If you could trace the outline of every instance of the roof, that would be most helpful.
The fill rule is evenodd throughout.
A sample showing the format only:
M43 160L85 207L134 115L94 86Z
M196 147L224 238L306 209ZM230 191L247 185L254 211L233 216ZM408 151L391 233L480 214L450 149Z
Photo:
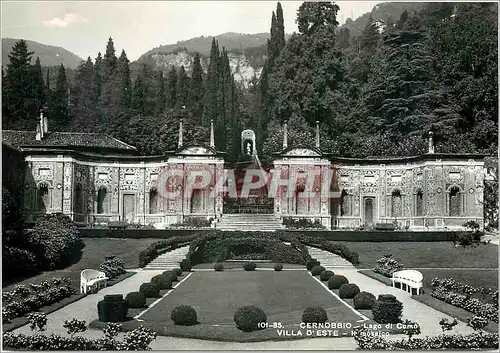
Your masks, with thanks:
M38 148L47 147L66 147L78 149L109 149L133 152L137 151L136 148L121 141L102 133L84 133L62 132L50 132L46 133L43 139L39 141L36 140L36 131L2 130L2 142L15 148L30 147Z

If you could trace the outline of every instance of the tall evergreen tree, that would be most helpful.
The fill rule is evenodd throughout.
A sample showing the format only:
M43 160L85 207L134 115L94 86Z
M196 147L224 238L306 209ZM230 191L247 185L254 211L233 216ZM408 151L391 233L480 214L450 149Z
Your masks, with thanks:
M95 88L96 92L95 93L98 99L100 97L102 89L102 56L100 52L99 52L95 60L94 69L94 79Z
M112 121L108 122L108 127L107 131L110 135L118 137L123 137L123 130L127 122L130 118L132 101L132 87L130 75L129 61L125 52L123 49L118 60L116 71L114 75L114 88L112 96Z
M76 88L74 93L75 97L75 114L71 123L71 130L79 132L90 132L94 133L99 131L97 116L96 105L97 101L96 86L94 79L94 64L89 56L88 59L80 64L76 72Z
M43 108L46 104L46 92L44 84L42 69L39 57L37 57L35 64L32 68L31 79L31 87L32 91L31 95L33 99L33 110L31 110L31 114L36 115L39 110Z
M101 131L106 131L110 120L112 119L113 111L113 94L115 90L115 81L114 77L117 67L117 62L118 60L115 54L114 42L110 36L106 48L106 52L102 60L102 64L100 65L101 81L102 79L101 93L99 99L99 123Z
M163 114L165 110L166 106L166 88L164 75L162 70L158 70L158 71L155 76L156 84L155 99L156 105L155 112L155 116L159 116Z
M209 66L207 72L207 78L205 84L204 106L202 120L202 126L208 126L211 119L216 120L217 116L218 107L217 102L217 95L219 83L219 57L220 55L217 41L213 38L211 47L210 56Z
M62 63L59 67L57 77L56 86L52 96L51 106L49 110L49 115L51 118L51 125L54 131L65 131L68 127L69 123L68 118L69 87L66 75L66 71Z
M203 99L204 93L203 70L201 64L200 57L199 53L196 53L194 59L193 64L193 68L191 82L191 86L189 92L189 101L192 108L193 115L197 122L201 124L201 120L203 112Z
M5 80L2 81L2 99L5 103L5 108L1 126L5 129L12 129L33 130L35 125L37 116L30 116L29 106L25 103L31 98L31 90L30 77L31 69L30 65L33 52L29 52L26 42L23 39L15 43L10 54L8 55L9 59L6 70Z
M143 64L141 68L140 72L136 79L134 83L132 102L132 110L135 115L149 116L153 116L156 109L156 95L153 70L149 65Z
M186 72L182 65L177 76L176 103L177 106L182 108L183 106L187 108L192 108L189 106L189 102L188 98L190 86L189 78L186 73Z
M176 107L177 99L177 72L174 66L172 66L167 76L167 87L166 91L167 97L166 104L167 102L167 108L172 109Z

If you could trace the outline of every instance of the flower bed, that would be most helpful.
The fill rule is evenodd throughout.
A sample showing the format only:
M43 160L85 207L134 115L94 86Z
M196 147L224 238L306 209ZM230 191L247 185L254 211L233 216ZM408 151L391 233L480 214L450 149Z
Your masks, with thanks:
M13 291L2 293L2 318L4 323L8 323L13 319L24 315L31 312L36 311L45 306L50 305L70 296L75 293L75 289L71 285L71 280L68 278L54 278L52 282L46 281L39 284L30 284L30 286L21 285L17 285Z
M377 260L377 264L373 271L377 273L381 274L386 277L392 277L393 273L401 270L404 268L403 264L392 258L392 254L384 254L383 257Z
M113 256L108 256L105 261L101 263L98 270L104 272L109 279L115 278L116 277L126 272L123 262L120 259Z
M486 303L476 298L473 298L469 296L457 293L451 292L444 287L437 287L431 291L431 296L438 299L457 307L464 309L474 314L482 316L488 319L497 323L499 322L498 317L498 307L493 304Z

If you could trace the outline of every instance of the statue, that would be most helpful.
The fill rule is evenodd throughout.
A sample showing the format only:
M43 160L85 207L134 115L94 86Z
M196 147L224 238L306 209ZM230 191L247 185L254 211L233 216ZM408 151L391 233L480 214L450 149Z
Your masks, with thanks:
M252 149L251 142L247 142L246 147L246 153L247 155L251 155L252 153Z

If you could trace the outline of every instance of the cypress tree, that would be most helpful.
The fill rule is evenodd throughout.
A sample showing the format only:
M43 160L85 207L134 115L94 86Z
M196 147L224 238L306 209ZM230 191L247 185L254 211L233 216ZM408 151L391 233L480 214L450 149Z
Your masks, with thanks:
M277 5L276 16L276 25L275 38L276 46L278 50L278 55L285 46L286 45L285 36L284 20L282 7L279 1Z
M71 129L72 131L83 132L98 132L98 124L96 110L97 99L94 78L94 66L90 57L86 61L82 62L77 69L76 74L75 105L75 114L72 120Z
M108 133L118 137L123 138L123 130L130 117L131 104L132 98L132 92L129 63L127 56L123 49L118 60L116 72L114 76L114 89L112 97L113 115L113 121L109 123L108 129Z
M117 67L117 59L115 52L114 44L111 36L108 41L105 54L100 68L102 84L99 102L99 123L101 131L106 131L110 119L112 119L113 111L113 92L115 89L115 81L114 77Z
M69 91L69 87L64 66L62 63L59 67L55 89L52 96L52 102L49 115L51 119L55 131L64 131L68 126L68 113Z
M193 115L197 122L201 123L202 116L203 112L203 97L204 93L203 80L203 70L201 65L199 53L196 53L194 58L192 76L191 83L191 87L189 91L190 98L189 99L190 105L192 108Z
M166 92L167 94L167 98L166 102L167 104L167 108L172 109L176 107L177 99L177 72L174 66L172 66L167 76L167 88Z
M218 79L219 75L219 55L220 55L217 41L213 37L211 48L209 66L207 72L207 78L205 84L204 106L202 118L202 125L207 127L210 123L211 118L212 119L216 120L217 116L218 107L217 100L217 95L219 83Z
M166 106L166 91L164 75L162 70L160 70L155 74L156 86L155 99L156 105L155 112L155 116L159 116L164 113Z
M176 101L176 105L181 108L181 107L185 106L186 108L190 108L188 99L189 89L189 78L186 73L184 66L181 66L177 78L177 86L176 95L177 93Z

